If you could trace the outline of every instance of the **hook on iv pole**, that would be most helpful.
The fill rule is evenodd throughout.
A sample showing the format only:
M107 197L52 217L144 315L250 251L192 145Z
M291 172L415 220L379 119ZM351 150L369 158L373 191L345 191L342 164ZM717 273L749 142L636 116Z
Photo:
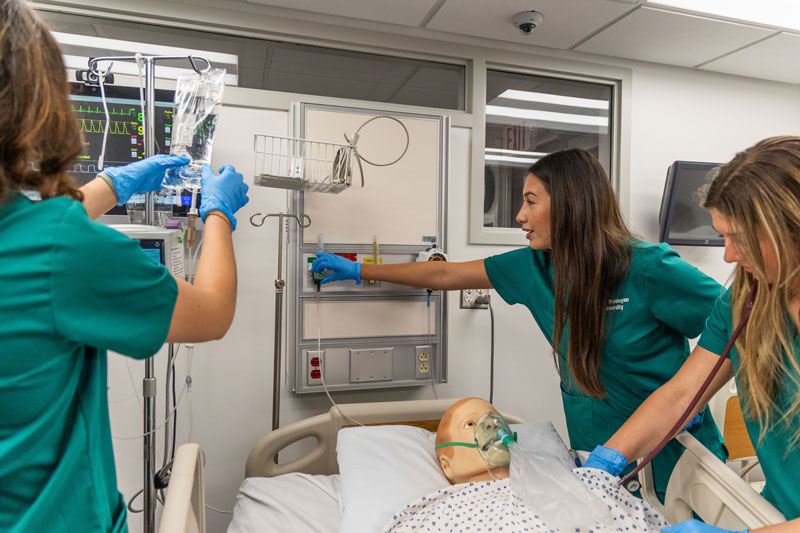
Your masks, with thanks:
M283 242L284 220L290 218L295 219L301 228L308 228L311 223L311 218L304 214L300 215L288 213L274 213L263 215L259 212L254 214L250 218L251 225L260 228L269 217L279 217L278 232L277 277L275 281L275 315L274 348L273 391L272 430L279 428L281 382L280 381L282 337L283 297L285 282L282 277L283 253Z
M267 218L271 217L290 218L297 220L298 224L301 228L306 228L310 226L311 222L311 218L305 214L300 215L283 213L276 213L263 215L263 217L260 212L253 214L250 218L250 223L255 227L260 227L263 225ZM260 221L256 223L257 217L261 217Z

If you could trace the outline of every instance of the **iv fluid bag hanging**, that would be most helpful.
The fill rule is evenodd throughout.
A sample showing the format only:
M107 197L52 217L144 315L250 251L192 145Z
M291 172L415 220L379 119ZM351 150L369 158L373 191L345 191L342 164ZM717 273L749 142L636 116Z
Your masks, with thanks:
M178 75L176 87L170 153L174 155L187 155L190 159L190 163L182 167L169 169L162 184L164 188L175 190L190 189L199 189L201 178L200 171L203 164L210 164L211 160L213 139L225 84L226 71L222 69L210 69L202 74L192 73Z

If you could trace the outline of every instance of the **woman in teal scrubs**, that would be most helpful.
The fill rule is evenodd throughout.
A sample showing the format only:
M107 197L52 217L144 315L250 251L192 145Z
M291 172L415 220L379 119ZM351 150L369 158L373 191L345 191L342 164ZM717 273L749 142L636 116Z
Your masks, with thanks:
M596 158L584 150L572 149L550 154L531 166L523 192L523 204L516 218L530 243L528 247L472 262L429 262L387 265L358 264L333 254L321 254L311 267L315 271L332 270L321 282L361 278L437 289L494 288L507 303L525 305L553 347L561 378L562 396L571 448L587 451L606 441L650 394L674 375L689 354L687 338L697 337L721 290L720 285L683 260L667 245L653 245L634 238L623 222L608 177ZM727 454L712 418L704 411L691 431L716 455L724 459ZM675 442L653 465L656 492L663 500L669 476L683 448Z
M45 26L23 0L0 0L0 413L0 532L127 532L125 505L116 485L107 400L107 349L140 360L154 355L165 342L195 342L222 338L232 321L236 299L236 275L231 236L235 223L234 212L247 202L246 186L233 167L222 167L219 176L206 166L202 176L203 195L204 243L194 285L173 278L165 268L149 259L134 240L92 220L133 194L158 189L166 168L187 164L186 158L159 156L108 170L79 190L65 172L82 149L82 137L69 103L66 75L59 48Z
M710 186L704 205L711 211L714 226L725 238L725 261L737 263L732 286L719 298L709 316L697 347L673 379L657 390L601 449L593 453L598 459L594 465L616 474L628 461L642 456L654 448L687 407L723 351L740 319L753 282L758 282L751 315L720 371L701 400L703 406L731 377L735 378L747 429L766 479L763 496L779 509L789 522L753 531L774 533L800 531L800 335L800 145L800 137L776 137L762 141L741 153L722 167ZM718 533L727 531L693 520L666 529L671 533Z

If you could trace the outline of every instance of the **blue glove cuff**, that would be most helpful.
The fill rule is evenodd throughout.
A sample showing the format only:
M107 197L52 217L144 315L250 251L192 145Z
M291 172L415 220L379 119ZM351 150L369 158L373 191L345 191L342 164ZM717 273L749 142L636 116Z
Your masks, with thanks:
M356 284L361 284L361 278L360 274L361 268L361 264L357 262L355 262L355 276Z
M623 454L616 450L598 444L592 452L583 467L598 468L618 477L628 464L628 460Z

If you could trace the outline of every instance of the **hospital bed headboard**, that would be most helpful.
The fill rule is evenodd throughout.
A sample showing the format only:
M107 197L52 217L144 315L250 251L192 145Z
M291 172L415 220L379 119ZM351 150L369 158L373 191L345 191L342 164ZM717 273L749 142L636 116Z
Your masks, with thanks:
M251 450L246 463L246 477L272 477L283 474L297 472L328 475L338 473L338 465L336 455L336 439L340 429L355 425L353 420L369 425L399 424L416 426L435 432L442 414L458 399L442 399L440 400L425 400L367 403L341 404L331 408L328 413L319 415L287 425L265 435ZM317 441L313 450L299 459L283 464L276 464L275 458L278 453L292 444L311 436ZM521 419L512 415L503 414L510 423L522 423Z
M785 517L773 506L757 493L731 469L717 458L689 433L684 431L675 437L686 449L678 462L669 482L665 498L666 518L672 524L693 518L692 511L708 523L727 529L736 530L756 528L785 521Z

